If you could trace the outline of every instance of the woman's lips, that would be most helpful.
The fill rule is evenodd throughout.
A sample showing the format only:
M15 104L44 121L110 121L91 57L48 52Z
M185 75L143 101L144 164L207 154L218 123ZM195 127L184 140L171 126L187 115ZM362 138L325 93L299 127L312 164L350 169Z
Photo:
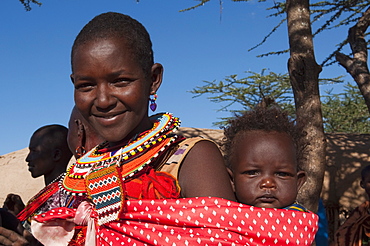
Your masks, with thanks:
M110 125L116 122L117 119L125 113L123 112L120 112L116 113L110 113L105 115L101 114L93 114L94 118L95 116L96 121L103 125Z

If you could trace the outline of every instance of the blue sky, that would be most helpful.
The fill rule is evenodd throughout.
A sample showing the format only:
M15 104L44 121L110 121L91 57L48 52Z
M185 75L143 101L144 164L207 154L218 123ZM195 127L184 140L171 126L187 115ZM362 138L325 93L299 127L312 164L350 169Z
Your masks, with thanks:
M142 0L138 3L134 0L42 0L42 7L34 5L32 11L26 12L18 0L8 0L3 2L0 11L0 78L1 85L0 100L2 106L0 155L27 147L32 133L38 128L47 124L59 124L66 125L73 105L73 87L70 81L70 49L75 37L83 26L93 17L103 12L112 11L125 13L142 22L151 35L156 62L162 63L165 69L164 80L158 92L158 105L157 112L171 112L182 120L182 127L216 128L211 124L221 117L229 116L229 113L217 112L220 106L207 100L206 96L194 98L189 91L198 85L202 85L202 81L223 80L227 75L238 74L241 78L245 71L260 72L264 67L279 73L287 73L286 63L288 55L256 59L256 55L269 51L287 49L288 43L285 24L263 47L251 52L246 51L260 42L276 23L277 19L264 17L269 13L264 10L269 4L223 1L223 8L220 12L219 1L214 0L197 9L180 13L179 10L195 5L197 1L183 0ZM329 50L334 49L335 40L345 38L346 32L335 31L327 34L314 41L317 60L322 61ZM337 64L321 73L321 77L336 76L346 73Z

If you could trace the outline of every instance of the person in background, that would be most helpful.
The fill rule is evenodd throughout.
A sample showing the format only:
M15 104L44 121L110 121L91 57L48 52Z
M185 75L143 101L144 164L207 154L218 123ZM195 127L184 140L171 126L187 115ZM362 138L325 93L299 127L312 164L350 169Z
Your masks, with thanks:
M78 159L88 151L100 143L104 141L102 137L100 137L90 125L82 116L75 106L73 108L70 117L68 125L69 129L67 139L68 145L75 158Z
M364 189L369 199L356 208L354 210L344 223L340 226L336 232L334 237L334 241L330 246L366 246L370 245L370 164L362 169L361 176L360 186Z
M31 175L34 179L43 175L45 186L39 193L29 200L28 204L25 206L20 196L15 194L8 194L4 202L3 208L1 210L1 219L0 242L5 245L20 244L33 242L32 243L38 246L38 243L24 227L29 229L29 224L24 215L30 216L43 211L42 208L47 211L52 205L53 200L47 200L50 202L45 204L46 200L39 200L40 194L46 195L50 189L51 191L65 172L72 154L68 146L67 139L68 129L60 125L54 124L44 126L36 130L31 137L29 145L29 153L26 158ZM37 206L34 205L37 200ZM19 222L23 222L23 226Z
M68 164L72 156L72 154L68 146L67 139L68 129L61 125L54 124L44 126L36 130L31 137L29 145L29 153L26 158L31 176L35 178L43 176L44 180L45 186L58 181L65 172ZM23 202L19 195L12 194L8 194L3 207L14 213L16 216L24 207Z
M41 245L33 237L28 230L22 230L16 227L19 225L19 220L15 220L14 214L17 215L21 211L19 218L25 227L29 229L29 221L30 217L45 209L42 200L39 201L39 197L46 194L47 190L51 191L55 190L55 186L56 182L51 182L42 190L31 199L27 207L24 209L25 206L19 195L9 194L4 204L5 208L3 217L10 222L2 225L0 225L0 244L9 245L17 244L20 245ZM59 140L59 144L62 144L61 149L65 150L66 139L70 152L66 151L68 157L72 152L77 160L85 151L92 148L104 140L95 133L95 132L78 111L75 106L72 110L68 126L68 133L66 136L66 128L62 126L52 127L45 127L41 128L34 133L39 132L43 129L46 130L52 128L52 129L61 131L61 135L57 136ZM36 172L32 169L34 175L37 175L37 169L39 169L36 159L36 165L34 161L32 166L37 166ZM64 168L63 173L65 172L68 163L65 159L63 166ZM38 149L42 149L44 148L35 146L35 141L34 140L31 147ZM12 208L12 213L5 213L8 208ZM44 199L46 200L43 202L57 200L59 199ZM33 160L32 156L27 158ZM37 138L32 139L37 141ZM12 218L11 223L9 218Z
M325 206L322 199L320 197L319 204L317 214L319 217L319 226L318 231L316 235L315 240L316 245L321 246L328 246L329 244L328 225Z

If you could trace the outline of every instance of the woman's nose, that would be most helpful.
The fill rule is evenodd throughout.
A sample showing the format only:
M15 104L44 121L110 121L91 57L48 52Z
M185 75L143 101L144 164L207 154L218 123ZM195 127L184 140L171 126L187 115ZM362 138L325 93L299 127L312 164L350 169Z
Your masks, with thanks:
M96 107L102 110L109 110L115 102L115 99L110 90L109 85L105 84L103 84L97 86L96 96L95 103L94 103Z

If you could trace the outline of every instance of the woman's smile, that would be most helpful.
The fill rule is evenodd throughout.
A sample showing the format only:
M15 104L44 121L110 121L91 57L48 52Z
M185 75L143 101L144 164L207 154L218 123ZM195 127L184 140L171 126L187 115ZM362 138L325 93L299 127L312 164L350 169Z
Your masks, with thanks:
M72 66L73 70L71 77L75 87L75 100L76 106L83 116L104 139L111 143L115 143L131 137L140 132L150 129L152 126L148 116L148 112L149 96L155 92L160 84L162 76L162 66L159 64L154 64L150 72L145 71L135 56L130 45L117 38L112 38L108 39L100 39L88 42L75 50Z
M103 113L97 114L93 114L93 116L98 123L105 126L112 125L119 122L123 118L126 111L122 111L122 112Z

